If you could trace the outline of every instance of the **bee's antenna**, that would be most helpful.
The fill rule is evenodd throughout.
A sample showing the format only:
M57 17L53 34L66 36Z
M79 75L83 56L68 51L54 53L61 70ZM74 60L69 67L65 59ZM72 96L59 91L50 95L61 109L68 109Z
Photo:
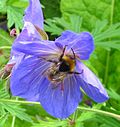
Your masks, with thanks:
M66 48L68 45L65 45L62 53L59 59L59 61L61 61L63 56L64 56L64 55Z
M76 56L74 50L71 48L74 58L75 60Z

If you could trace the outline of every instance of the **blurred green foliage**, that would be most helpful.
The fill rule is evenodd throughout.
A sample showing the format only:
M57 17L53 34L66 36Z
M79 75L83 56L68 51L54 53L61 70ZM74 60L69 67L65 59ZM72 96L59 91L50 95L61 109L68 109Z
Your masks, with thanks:
M103 110L107 112L114 113L114 117L110 117L108 113L107 117L104 113L100 113L95 110L94 112L83 102L89 97L85 96L83 101L80 105L85 107L90 110L82 110L82 108L77 110L76 114L71 115L69 119L63 120L59 120L54 118L47 114L39 104L40 103L33 103L27 102L19 98L12 97L11 99L6 89L7 80L0 80L0 127L21 127L21 123L23 127L66 127L70 126L79 127L120 127L120 116L115 116L120 114L120 87L119 83L120 79L120 17L120 4L119 0L60 0L55 1L51 0L40 0L43 6L43 10L45 18L45 23L44 27L50 36L50 38L55 38L61 34L65 30L70 30L74 31L78 33L82 31L89 31L93 34L95 42L96 48L89 61L85 62L100 78L100 79L106 88L110 97L110 99L105 103L101 104L97 104L93 102L93 109ZM23 25L23 19L24 10L28 4L28 0L0 0L0 69L2 69L9 60L10 49L13 42L14 38L10 37L9 34L10 29L16 27L19 32ZM73 119L75 119L75 124L73 120Z

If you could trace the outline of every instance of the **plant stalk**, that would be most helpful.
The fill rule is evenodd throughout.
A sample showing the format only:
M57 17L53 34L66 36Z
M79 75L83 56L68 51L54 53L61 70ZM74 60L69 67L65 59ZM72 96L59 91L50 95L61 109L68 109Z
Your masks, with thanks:
M107 87L108 80L109 66L110 58L110 54L111 50L107 52L106 66L104 78L104 83ZM114 11L115 0L112 0L111 5L111 10L110 21L110 25L114 24L113 23L113 19Z
M80 109L82 111L86 111L93 112L104 115L112 117L117 119L120 120L120 115L109 112L100 110L98 109L91 108L87 108L80 106L77 108ZM40 103L38 102L25 101L15 100L4 99L0 99L0 102L3 103L11 103L15 104L13 103L24 104L33 104L40 105Z

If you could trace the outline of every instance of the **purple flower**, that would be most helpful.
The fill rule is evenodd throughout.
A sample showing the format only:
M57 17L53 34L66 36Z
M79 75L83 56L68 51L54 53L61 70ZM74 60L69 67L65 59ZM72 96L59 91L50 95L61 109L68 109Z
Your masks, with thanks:
M24 40L21 33L21 39L18 39L16 43L13 43L12 50L25 54L25 58L20 62L16 69L12 72L11 79L10 84L11 82L11 91L14 96L19 96L27 100L32 101L38 101L48 113L55 117L62 119L69 117L76 109L82 99L82 94L81 89L83 89L86 94L92 99L96 102L101 103L107 100L108 96L106 92L98 78L80 61L83 60L88 60L90 56L94 49L94 42L93 38L91 34L87 32L83 32L79 34L73 32L68 30L68 31L63 32L61 36L54 41L42 40L39 33L36 29L35 25L41 28L42 24L38 25L37 21L33 17L39 14L41 18L41 8L34 7L38 5L38 0L32 0L27 10L28 11L24 19L31 21L28 24L32 27L27 27L26 31L23 35L27 33ZM29 11L33 10L35 8L35 13L31 17L27 16L27 14L30 15ZM37 12L37 8L40 12L40 13ZM32 29L35 28L35 30Z
M28 42L37 40L39 41L40 40L47 39L47 35L46 34L43 30L43 16L41 6L39 0L29 0L30 4L28 8L26 9L25 14L23 21L24 21L24 26L20 34L18 35L13 44L14 45L20 41L30 41ZM1 76L4 77L8 77L10 75L11 71L15 70L17 67L26 56L25 54L17 51L13 49L11 51L10 59L8 63L6 65L3 72L2 72ZM16 29L13 29L10 33L11 36L18 34L16 33ZM38 20L33 20L36 19Z

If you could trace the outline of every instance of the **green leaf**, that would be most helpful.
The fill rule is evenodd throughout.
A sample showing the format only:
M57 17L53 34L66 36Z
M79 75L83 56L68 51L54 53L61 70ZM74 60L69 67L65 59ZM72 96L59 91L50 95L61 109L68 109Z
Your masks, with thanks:
M0 46L5 46L6 45L7 46L12 44L13 40L13 38L11 38L9 34L3 30L1 28L0 30Z
M68 17L69 14L75 14L81 16L83 19L83 27L88 30L91 30L93 27L94 29L95 23L98 19L101 20L105 19L109 19L110 15L111 4L111 0L93 0L95 1L91 0L61 0L61 11L64 18Z
M119 22L120 22L120 17L119 19L120 15L120 9L119 11L120 5L120 1L119 0L115 0L115 1L114 5L115 4L114 9L114 13L113 17L114 15L113 21L114 23Z
M45 8L43 10L45 18L49 18L56 17L61 15L60 8L60 0L41 0L42 5L43 4Z
M67 127L68 121L66 120L55 120L48 118L44 120L40 120L39 123L34 124L32 127Z
M96 115L96 120L97 122L102 124L102 127L104 125L106 127L105 125L107 125L109 127L119 127L120 123L118 120L105 116L104 117L101 115Z
M82 18L80 16L74 15L69 15L68 19L66 20L62 17L63 18L58 18L48 19L44 22L46 23L45 26L45 31L50 32L51 32L52 35L61 35L62 32L66 30L71 30L77 33L80 33L82 21Z
M0 127L3 127L6 122L8 118L8 113L5 113L7 114L2 114L4 115L0 116Z
M63 29L59 27L54 23L56 21L51 19L47 19L47 20L45 20L45 22L46 24L44 25L45 31L50 32L52 35L60 35L63 32ZM47 24L47 25L46 25Z
M26 8L28 5L28 0L8 0L7 3L8 6L12 6L22 8Z
M24 10L20 8L9 6L7 8L7 12L8 26L9 28L13 26L15 23L15 26L17 30L22 29L23 25L23 19L22 21L23 15Z
M107 20L99 21L99 19L96 23L96 26L95 27L92 31L93 37L94 35L95 45L98 46L99 46L108 50L112 48L119 50L120 50L120 37L119 39L120 33L120 23L117 23L110 26L108 26L108 24Z
M120 94L119 90L120 92L120 87L119 83L120 79L120 74L119 76L120 72L120 65L119 67L120 63L120 51L112 51L110 55L110 58L109 71L108 83L109 87L110 88L117 92L119 94Z
M0 0L0 11L1 13L5 13L7 8L6 5L7 0Z
M20 106L16 104L16 105L11 104L13 103L9 104L11 103L7 103L3 104L5 103L0 103L0 107L1 106L6 110L13 116L15 116L22 120L24 120L28 122L32 122L32 120L28 114L26 112L25 114L25 109L21 108Z
M102 21L98 24L100 25L100 23L102 27L101 32L97 33L93 32L95 33L93 34L96 42L98 42L106 39L110 39L111 38L120 36L120 23L117 23L110 26L106 29L103 31L102 30L106 27L107 27L107 25L107 23L105 27L104 25L104 28L102 25L104 21ZM95 30L96 29L99 29L99 26L98 28L96 24Z
M116 41L112 40L114 41L110 40L112 41L106 41L96 42L96 44L94 45L102 47L108 50L112 49L111 48L115 49L120 50L120 40L114 40Z
M28 122L32 122L32 120L28 114L24 112L27 111L23 108L21 108L19 104L14 105L14 104L9 102L5 103L0 102L0 108L3 110L0 110L2 116L4 117L4 115L8 112L13 116L15 116L22 120L24 120ZM9 98L9 96L7 92L3 87L1 90L0 88L0 98L5 99L5 98Z
M1 99L5 98L9 98L9 94L6 92L5 88L1 88L3 89L0 89L0 98L3 98Z
M109 90L108 91L108 92L111 98L116 100L119 101L120 101L120 95L112 89L111 89Z
M83 112L77 120L77 122L81 122L92 119L95 117L95 113L93 112Z

